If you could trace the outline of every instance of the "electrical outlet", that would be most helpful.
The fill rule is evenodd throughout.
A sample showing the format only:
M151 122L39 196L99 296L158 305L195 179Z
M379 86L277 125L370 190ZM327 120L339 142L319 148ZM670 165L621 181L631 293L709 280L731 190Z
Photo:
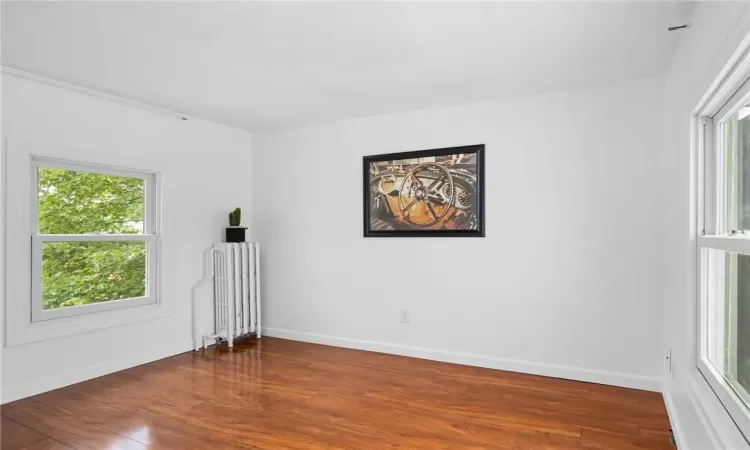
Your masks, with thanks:
M408 310L405 310L401 311L401 323L405 324L409 324L410 322L410 313Z

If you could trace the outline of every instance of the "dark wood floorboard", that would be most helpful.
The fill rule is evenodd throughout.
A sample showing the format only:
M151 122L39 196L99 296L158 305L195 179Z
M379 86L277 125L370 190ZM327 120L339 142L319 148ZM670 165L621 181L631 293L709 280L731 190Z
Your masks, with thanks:
M190 352L1 406L2 450L77 449L371 449L399 447L410 449L558 449L671 449L668 436L669 424L661 394L585 383L269 338L242 342L233 349L213 348L199 352Z

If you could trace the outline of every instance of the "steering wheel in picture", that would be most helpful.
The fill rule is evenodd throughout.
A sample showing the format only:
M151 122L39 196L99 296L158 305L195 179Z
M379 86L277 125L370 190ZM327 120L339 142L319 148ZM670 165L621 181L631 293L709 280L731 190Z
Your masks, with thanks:
M453 178L449 172L442 165L435 163L424 163L416 166L407 174L401 184L398 195L398 204L401 215L404 220L415 227L427 227L437 224L447 213L456 196ZM410 216L410 212L416 205L425 205L433 219L423 223L414 222ZM427 187L418 177L419 172L426 172L431 175L436 176ZM439 192L442 180L449 185L448 195ZM441 199L442 207L440 214L436 212L434 205L438 204L435 197Z

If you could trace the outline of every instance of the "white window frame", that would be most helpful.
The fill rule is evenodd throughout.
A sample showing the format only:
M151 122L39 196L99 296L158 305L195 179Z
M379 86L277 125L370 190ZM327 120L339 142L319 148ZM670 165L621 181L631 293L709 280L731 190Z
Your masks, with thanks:
M696 241L697 261L696 273L697 287L697 368L720 401L746 439L750 441L750 408L736 386L725 378L709 359L709 355L715 354L716 348L722 347L726 329L721 330L720 337L710 332L712 325L724 328L723 318L719 318L711 308L711 295L718 296L723 300L723 280L717 280L716 273L710 267L723 266L724 262L710 256L711 250L750 255L750 234L733 234L725 222L727 198L725 174L726 161L723 151L723 136L720 126L750 100L750 43L747 39L732 57L694 110L692 118L692 135L696 172L696 205L694 218L698 233Z
M139 306L158 304L159 283L158 258L159 223L158 192L158 173L139 170L114 167L99 164L75 162L43 157L31 156L31 222L31 319L32 323ZM136 178L144 180L144 228L142 234L38 234L38 172L39 168L59 169ZM92 304L44 310L42 306L42 247L45 242L93 242L145 242L147 247L146 256L146 295L141 297L113 300Z

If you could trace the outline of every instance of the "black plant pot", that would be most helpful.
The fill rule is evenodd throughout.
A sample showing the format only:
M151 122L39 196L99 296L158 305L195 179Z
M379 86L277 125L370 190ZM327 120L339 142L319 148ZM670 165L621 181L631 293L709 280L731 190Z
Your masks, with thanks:
M245 242L246 227L228 227L224 230L226 230L226 243L236 243Z

